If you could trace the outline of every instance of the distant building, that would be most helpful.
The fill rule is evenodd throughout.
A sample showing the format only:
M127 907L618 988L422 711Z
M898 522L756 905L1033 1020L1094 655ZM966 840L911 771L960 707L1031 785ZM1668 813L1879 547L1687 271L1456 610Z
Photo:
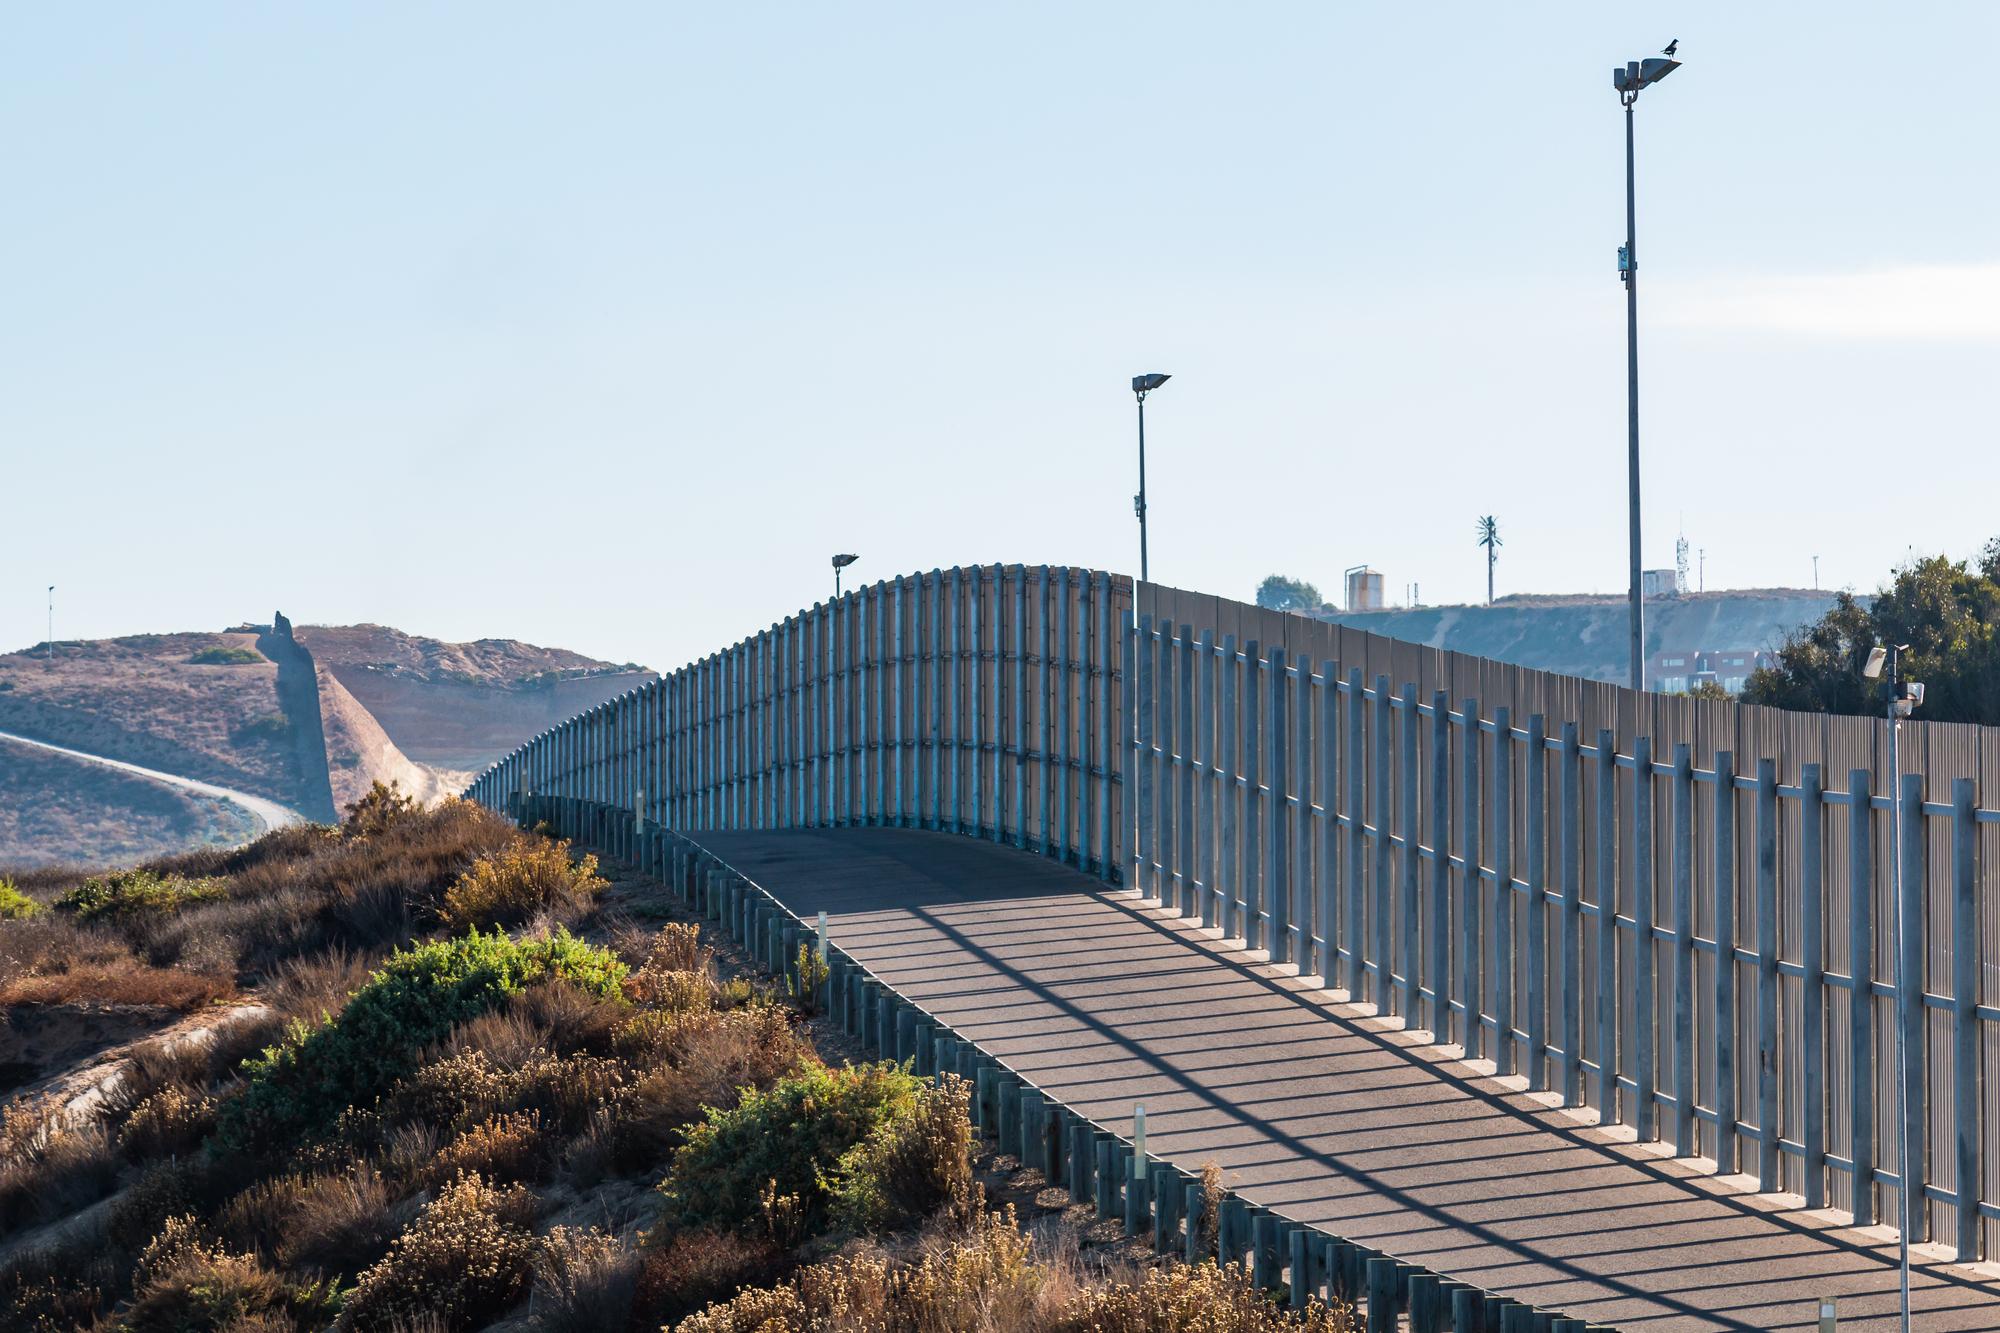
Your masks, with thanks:
M1643 597L1674 597L1680 595L1679 575L1676 569L1641 570L1641 589Z
M1773 654L1760 650L1705 650L1683 649L1654 654L1649 663L1647 689L1654 692L1669 693L1685 693L1701 683L1716 683L1732 695L1741 693L1751 672L1760 666L1769 664Z
M1347 610L1351 612L1380 610L1384 608L1383 575L1364 566L1351 569L1346 572L1347 597Z

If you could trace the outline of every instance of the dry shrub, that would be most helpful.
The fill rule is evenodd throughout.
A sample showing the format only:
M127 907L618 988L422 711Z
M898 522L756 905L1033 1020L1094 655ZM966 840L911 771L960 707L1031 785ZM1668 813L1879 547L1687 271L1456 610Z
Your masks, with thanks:
M1033 1312L1044 1275L1029 1257L1029 1241L1018 1232L1010 1212L987 1215L968 1238L925 1255L914 1264L897 1263L876 1251L848 1256L802 1270L793 1281L775 1288L746 1291L676 1325L676 1333L805 1333L836 1323L844 1327L938 1331L987 1328L1028 1329L1040 1327L1022 1316Z
M349 997L367 983L371 974L369 958L340 944L319 953L286 961L259 995L265 1003L285 1019L316 1023L339 1014Z
M175 1083L155 1093L139 1104L128 1119L118 1138L118 1150L133 1162L190 1152L215 1129L217 1100L208 1095L192 1092Z
M669 1245L647 1250L633 1301L632 1327L674 1325L717 1301L728 1301L746 1288L764 1287L784 1280L796 1266L790 1254L767 1241L700 1230L680 1232Z
M69 1004L89 1001L159 1007L187 1013L238 993L232 979L225 976L152 968L134 958L118 964L86 964L51 974L20 977L0 984L0 1006Z
M432 1182L445 1182L464 1174L484 1177L496 1183L535 1182L545 1178L550 1164L550 1147L537 1111L499 1116L471 1127L439 1151L425 1171Z
M842 1158L835 1176L832 1211L836 1224L855 1231L874 1231L913 1224L943 1210L948 1221L960 1226L969 1223L981 1200L970 1168L969 1082L949 1074L940 1083L923 1086L908 1111L885 1124Z
M694 923L679 923L665 925L653 939L646 966L664 971L709 973L713 970L715 951L700 943L700 926Z
M219 1201L218 1196L225 1187L205 1155L197 1153L182 1159L153 1160L140 1171L135 1181L113 1199L103 1233L108 1244L135 1253L155 1237L169 1219L182 1215L206 1213Z
M27 1225L47 1223L90 1204L112 1190L121 1162L102 1124L72 1115L51 1097L32 1103L15 1103L6 1108L0 1139L4 1139L4 1161L0 1163L0 1235Z
M1218 1242L1220 1207L1226 1193L1221 1166L1211 1159L1201 1166L1199 1181L1201 1202L1198 1216L1190 1220L1190 1224L1197 1227L1207 1253L1214 1254Z
M734 1108L745 1089L769 1090L779 1079L813 1058L809 1048L797 1038L781 1010L762 1008L724 1013L666 1016L667 1022L649 1033L650 1039L638 1064L655 1066L637 1081L627 1111L620 1158L631 1162L663 1159L679 1143L675 1130L702 1120L705 1107Z
M342 831L348 838L372 838L385 833L394 825L420 815L423 808L417 798L401 793L398 781L394 780L386 786L375 779L370 790L357 801L346 805L347 815Z
M356 1333L386 1333L398 1324L429 1313L454 1331L475 1327L503 1313L525 1294L531 1279L534 1243L527 1229L535 1214L534 1200L521 1185L502 1192L469 1175L445 1188L397 1240L386 1257L364 1273L343 1308L338 1328Z
M1090 1280L1065 1267L1036 1261L1009 1211L982 1215L961 1239L922 1252L912 1261L896 1260L879 1251L863 1251L804 1269L785 1285L746 1291L677 1324L674 1333L804 1333L830 1327L932 1331L997 1329L1021 1333L1352 1333L1352 1314L1313 1302L1303 1312L1292 1312L1258 1292L1240 1266L1175 1266L1131 1272L1118 1281Z
M119 1327L132 1333L189 1333L193 1330L235 1329L241 1320L284 1321L279 1326L295 1330L319 1329L340 1305L337 1288L331 1283L297 1284L265 1268L255 1256L229 1253L219 1245L211 1245L192 1217L171 1219L141 1255L135 1293Z
M1347 1308L1335 1310L1314 1299L1301 1311L1292 1311L1271 1301L1253 1285L1240 1265L1176 1265L1144 1271L1135 1281L1083 1288L1058 1310L1047 1313L1037 1327L1047 1333L1260 1333L1351 1333L1354 1318Z
M446 1059L478 1052L494 1068L514 1071L548 1048L550 1033L511 1005L505 1009L490 1010L456 1027L443 1045L442 1054Z
M442 915L454 930L518 925L546 910L578 914L589 909L609 883L596 876L597 858L587 855L572 863L568 853L569 843L522 839L481 856L445 895Z
M562 980L531 986L510 997L508 1009L547 1034L549 1048L561 1056L581 1052L605 1056L612 1050L615 1034L626 1019L627 1009L622 1002L600 998Z
M571 1138L561 1154L561 1168L568 1185L577 1190L590 1189L614 1171L617 1160L618 1134L616 1117L611 1106L601 1106L594 1109L584 1128Z
M0 1328L35 1333L102 1327L98 1317L109 1309L124 1283L124 1264L94 1239L73 1244L41 1246L16 1255L0 1268Z
M413 1079L397 1088L399 1099L418 1118L442 1132L482 1120L502 1106L509 1092L508 1081L481 1051L472 1051L423 1066Z
M628 1239L594 1229L555 1227L538 1243L533 1259L536 1313L542 1326L556 1333L604 1333L622 1328L631 1312L640 1274L640 1255Z
M568 1134L584 1130L598 1110L617 1097L620 1089L628 1084L628 1073L617 1061L581 1054L560 1059L540 1054L509 1076L508 1104L515 1110L530 1109L542 1114L551 1132Z
M235 1195L217 1214L216 1232L229 1245L263 1254L288 1268L316 1268L331 1274L356 1274L384 1258L393 1240L421 1210L422 1200L405 1196L365 1160L343 1174L277 1177Z

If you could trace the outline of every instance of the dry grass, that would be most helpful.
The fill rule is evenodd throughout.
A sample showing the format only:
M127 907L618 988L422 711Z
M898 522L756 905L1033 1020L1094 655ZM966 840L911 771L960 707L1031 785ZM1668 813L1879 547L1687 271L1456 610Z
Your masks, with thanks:
M665 1158L678 1143L677 1129L701 1120L703 1106L735 1107L745 1087L765 1091L811 1056L810 1048L798 1039L781 1009L760 1008L717 1013L711 1011L667 1016L671 1020L651 1031L643 1047L634 1052L633 1064L654 1066L637 1080L622 1128L628 1145L642 1157Z
M421 1200L407 1195L365 1161L346 1173L329 1175L292 1175L264 1181L234 1196L218 1211L215 1230L225 1242L239 1249L257 1252L285 1266L352 1275L382 1260L394 1239L421 1210Z
M770 1242L703 1231L679 1233L669 1245L644 1251L644 1262L633 1301L632 1327L674 1325L718 1301L729 1301L745 1288L764 1287L785 1280L797 1266L792 1255Z
M632 1310L640 1276L640 1255L628 1239L593 1229L555 1227L539 1241L533 1259L536 1314L540 1325L554 1333L602 1333L623 1328Z
M871 1248L803 1269L786 1284L747 1290L674 1325L674 1333L807 1333L828 1327L907 1330L911 1333L1353 1333L1351 1314L1313 1302L1305 1311L1293 1312L1260 1294L1239 1266L1174 1265L1153 1269L1089 1273L1063 1254L1036 1254L1009 1212L985 1214L966 1232L902 1260Z
M121 1162L103 1125L74 1116L51 1098L33 1103L15 1103L6 1107L0 1145L0 1234L56 1220L103 1197L114 1186Z

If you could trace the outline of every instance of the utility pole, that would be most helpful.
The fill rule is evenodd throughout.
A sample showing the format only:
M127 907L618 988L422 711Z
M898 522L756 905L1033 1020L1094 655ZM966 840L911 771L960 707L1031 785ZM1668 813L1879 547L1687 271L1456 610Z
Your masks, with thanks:
M1487 552L1488 578L1488 605L1492 604L1494 597L1494 564L1498 547L1503 544L1497 533L1497 522L1494 516L1488 515L1477 520L1478 545L1485 547Z
M48 622L47 639L45 645L45 662L52 663L53 636L53 597L54 585L49 585L48 592Z

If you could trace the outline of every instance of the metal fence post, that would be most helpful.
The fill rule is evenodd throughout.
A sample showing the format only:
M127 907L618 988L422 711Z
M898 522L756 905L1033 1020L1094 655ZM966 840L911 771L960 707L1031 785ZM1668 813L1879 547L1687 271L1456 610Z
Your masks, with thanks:
M1674 923L1673 1066L1675 1099L1674 1124L1675 1156L1686 1157L1696 1155L1694 1018L1695 1000L1694 953L1694 897L1692 883L1693 838L1692 815L1694 800L1690 745L1683 743L1673 747L1672 882Z
M1876 1215L1874 1182L1875 1144L1873 1061L1875 1046L1872 909L1874 894L1872 843L1871 769L1850 769L1849 809L1850 903L1850 1010L1849 1089L1851 1139L1849 1157L1853 1164L1852 1212L1855 1226L1875 1225Z
M1759 1192L1776 1192L1781 1176L1777 1066L1779 1058L1777 880L1777 783L1775 759L1759 758L1757 778L1757 866L1756 907L1758 942L1758 1074Z
M1925 897L1927 858L1923 808L1924 780L1922 773L1904 773L1902 783L1901 867L1903 978L1897 1005L1904 1035L1906 1068L1898 1074L1905 1082L1906 1179L1901 1187L1910 1191L1911 1243L1930 1240L1929 1207L1923 1187L1929 1182L1927 1068L1925 1025L1926 959L1925 954Z
M1378 1015L1385 1017L1391 1012L1391 979L1393 974L1392 861L1391 830L1393 811L1393 796L1390 779L1391 688L1388 675L1376 675L1373 717L1373 771L1370 785L1373 790L1374 820L1372 917L1374 929L1375 979L1371 994Z
M1462 836L1461 953L1461 986L1464 1014L1463 1057L1479 1058L1483 1037L1483 998L1480 958L1483 942L1480 927L1480 902L1484 889L1480 868L1481 860L1479 755L1481 749L1478 700L1468 697L1462 706L1463 735L1461 759L1463 786Z
M1981 1022L1977 1012L1980 942L1978 934L1976 788L1974 779L1960 778L1952 782L1953 858L1953 1067L1957 1260L1962 1264L1975 1262L1979 1256L1979 1201L1983 1182L1979 1109L1982 1105Z
M1737 1129L1739 1074L1737 1052L1739 1031L1737 1007L1736 914L1737 910L1734 765L1732 752L1720 751L1715 754L1716 787L1715 806L1715 922L1716 942L1715 1009L1717 1146L1715 1154L1720 1174L1734 1174L1739 1170Z
M1510 706L1497 706L1494 713L1493 806L1491 817L1495 874L1492 922L1492 990L1496 1038L1493 1053L1497 1075L1510 1076L1515 1072L1514 1007L1516 974L1515 941L1515 900L1513 866L1514 802L1513 787L1513 744Z
M1803 1193L1808 1210L1825 1208L1825 1127L1826 1123L1824 985L1824 853L1825 845L1821 764L1805 764L1801 774L1802 986L1801 1022Z
M1293 821L1289 803L1290 682L1287 651L1280 646L1268 649L1269 676L1269 732L1268 751L1270 802L1270 823L1267 839L1270 847L1271 877L1268 890L1269 926L1265 944L1271 964L1291 962L1290 941L1293 866L1290 855L1293 844Z
M1216 889L1220 900L1219 926L1224 939L1239 937L1237 903L1241 888L1239 865L1239 816L1241 801L1238 786L1238 658L1235 635L1224 635L1221 650L1222 696L1218 721L1221 729L1219 786L1221 810L1220 855Z
M1528 841L1527 1000L1528 1079L1530 1092L1545 1090L1547 1060L1546 983L1547 978L1545 885L1546 867L1546 718L1540 713L1529 718L1527 742L1527 837Z
M1432 697L1431 814L1433 852L1430 927L1432 1005L1431 1024L1434 1039L1442 1045L1450 1040L1451 953L1450 853L1450 711L1447 691L1435 690Z
M1582 1020L1581 951L1581 839L1580 748L1577 723L1570 721L1563 724L1560 755L1562 916L1561 933L1562 1076L1561 1095L1564 1106L1578 1105L1585 1100L1581 1063Z
M1141 899L1156 898L1160 892L1154 870L1155 840L1154 683L1153 663L1155 658L1153 620L1150 614L1138 617L1136 636L1136 721L1135 756L1138 788L1136 808L1137 834L1132 858L1135 865L1135 886Z
M1204 928L1217 925L1216 883L1217 851L1215 688L1215 646L1213 629L1201 632L1198 649L1200 664L1197 732L1198 736L1201 795L1197 825L1200 831L1199 851L1196 871L1199 883L1201 920Z
M1420 905L1422 897L1421 830L1419 803L1419 713L1416 683L1404 682L1400 699L1399 722L1402 811L1400 823L1403 835L1400 880L1402 899L1402 950L1404 974L1402 1004L1405 1030L1420 1024L1420 1001L1422 962L1422 944L1420 936Z
M1633 739L1634 775L1633 868L1634 966L1634 1027L1635 1133L1639 1143L1657 1140L1657 1045L1654 926L1655 914L1654 867L1654 777L1650 736L1640 736Z

